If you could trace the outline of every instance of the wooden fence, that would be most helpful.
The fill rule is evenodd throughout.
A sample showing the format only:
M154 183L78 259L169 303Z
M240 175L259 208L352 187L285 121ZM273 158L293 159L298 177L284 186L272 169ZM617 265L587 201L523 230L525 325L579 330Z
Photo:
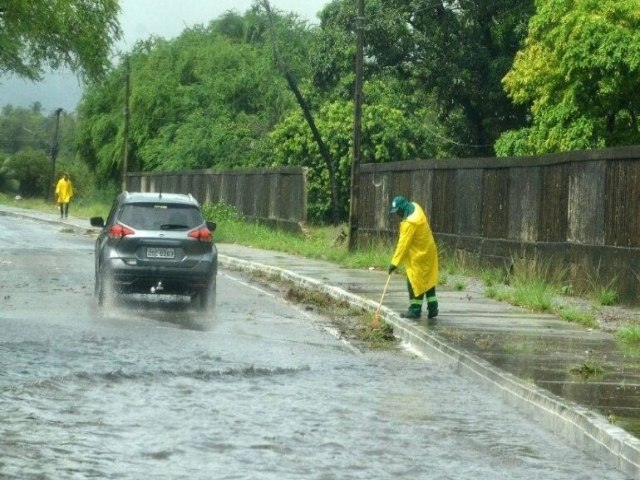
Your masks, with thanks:
M545 265L561 268L576 289L591 285L607 286L617 291L625 302L640 304L640 147L583 151L524 158L496 158L414 161L361 165L359 231L363 237L395 235L397 222L387 214L393 196L402 195L423 205L439 242L451 248L471 252L483 258L509 265L520 259L536 260Z
M359 239L394 238L397 231L397 222L388 213L392 197L402 195L423 205L439 244L455 250L464 251L502 265L511 266L521 259L536 260L539 264L557 267L577 289L597 285L616 290L624 302L640 304L640 147L583 151L524 158L490 158L443 160L424 160L362 165L360 169ZM128 175L127 183L129 190L191 193L201 202L223 202L234 206L247 218L295 229L306 219L306 170L296 167L271 169L237 170L218 172L208 170L170 173L133 173Z
M234 206L241 215L252 221L258 221L283 228L297 230L306 220L307 200L306 169L301 167L281 167L221 171L205 170L197 170L165 173L151 172L128 173L126 180L127 189L131 191L152 192L190 193L202 204L206 202L221 203Z

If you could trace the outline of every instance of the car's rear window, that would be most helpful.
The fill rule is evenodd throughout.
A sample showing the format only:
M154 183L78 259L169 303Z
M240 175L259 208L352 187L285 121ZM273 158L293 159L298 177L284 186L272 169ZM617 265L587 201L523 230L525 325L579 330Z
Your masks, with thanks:
M119 221L135 229L148 230L181 230L191 229L200 226L204 221L201 212L197 207L186 205L179 205L163 203L136 203L134 204L125 204L119 217Z

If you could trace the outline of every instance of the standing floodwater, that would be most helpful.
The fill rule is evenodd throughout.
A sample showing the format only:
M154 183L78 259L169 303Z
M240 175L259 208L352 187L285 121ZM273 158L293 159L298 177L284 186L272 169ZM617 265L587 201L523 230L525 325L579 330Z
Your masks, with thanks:
M452 370L403 351L360 354L328 333L319 320L224 273L220 274L217 317L207 322L195 311L134 303L110 307L98 315L92 295L92 240L65 235L26 223L17 225L0 216L0 300L0 427L0 478L62 478L319 479L624 479L617 471L570 446L503 403L495 393L457 374ZM41 244L22 246L15 238L30 238Z

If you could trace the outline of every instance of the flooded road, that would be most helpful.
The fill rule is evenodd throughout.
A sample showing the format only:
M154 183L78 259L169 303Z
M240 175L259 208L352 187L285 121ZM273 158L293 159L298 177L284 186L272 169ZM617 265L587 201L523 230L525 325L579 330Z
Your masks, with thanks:
M505 404L489 390L457 375L454 371L404 350L360 353L328 333L328 321L246 283L223 270L218 279L218 303L215 318L205 318L187 308L133 302L99 311L93 299L93 239L62 232L57 228L0 216L0 478L267 479L624 479L622 474L573 448Z

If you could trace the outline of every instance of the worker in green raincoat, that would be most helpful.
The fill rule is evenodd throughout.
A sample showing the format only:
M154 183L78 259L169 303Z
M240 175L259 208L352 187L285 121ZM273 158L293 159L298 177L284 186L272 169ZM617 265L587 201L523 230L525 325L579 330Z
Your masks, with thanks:
M404 318L419 319L422 311L423 299L427 301L428 318L433 320L438 314L438 303L436 295L436 285L438 281L438 250L431 229L424 211L417 203L409 201L400 195L393 199L390 212L398 215L401 220L399 228L399 238L388 270L390 274L400 266L404 266L406 272L409 295L409 307L407 312L400 315Z

